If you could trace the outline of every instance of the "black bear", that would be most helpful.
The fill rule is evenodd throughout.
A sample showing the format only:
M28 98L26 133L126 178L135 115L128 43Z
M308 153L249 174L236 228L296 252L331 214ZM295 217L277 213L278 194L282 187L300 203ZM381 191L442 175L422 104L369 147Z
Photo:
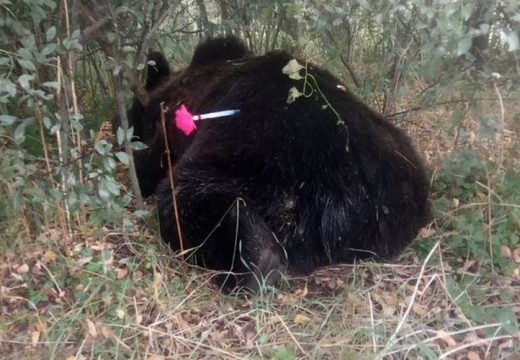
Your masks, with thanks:
M243 286L255 290L263 281L272 284L286 268L295 273L306 273L320 266L373 256L382 259L392 258L409 244L429 219L428 191L429 184L422 162L405 134L354 96L331 74L311 64L296 60L287 52L273 52L256 57L235 37L208 39L197 46L189 65L171 76L151 92L150 103L134 121L141 126L141 135L150 148L145 151L147 160L137 164L141 179L155 189L162 237L175 249L180 249L172 207L172 193L166 170L160 120L160 103L168 105L168 137L174 160L174 180L184 247L193 249L192 259L204 267L232 272L221 280L226 287ZM172 118L181 103L196 114L235 109L240 111L234 116L197 121L197 130L188 136L176 128Z

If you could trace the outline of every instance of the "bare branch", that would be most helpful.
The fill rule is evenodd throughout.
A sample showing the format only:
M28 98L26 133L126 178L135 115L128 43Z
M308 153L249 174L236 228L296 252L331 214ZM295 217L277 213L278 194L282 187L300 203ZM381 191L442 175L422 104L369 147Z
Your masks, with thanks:
M153 37L158 29L170 14L168 6L168 2L164 2L159 11L160 15L159 17L146 34L143 39L140 50L138 56L138 61L143 61L145 58L147 53L150 46L150 42Z
M343 64L347 70L356 87L360 88L360 83L355 74L348 61L343 55L344 54L340 54L340 59ZM335 39L330 30L326 30L326 33L330 40L337 49L338 45Z

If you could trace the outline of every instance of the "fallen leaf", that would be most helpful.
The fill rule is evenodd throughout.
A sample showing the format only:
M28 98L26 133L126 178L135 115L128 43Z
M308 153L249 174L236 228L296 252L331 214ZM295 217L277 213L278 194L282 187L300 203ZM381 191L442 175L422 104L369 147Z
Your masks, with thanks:
M100 331L102 335L106 338L111 338L115 336L113 332L109 326L103 325L102 324Z
M123 319L126 315L125 311L123 309L120 309L116 310L116 315L119 319Z
M457 344L456 342L450 334L442 330L438 330L437 333L437 334L441 340L443 340L447 345L451 347L456 345Z
M515 263L519 263L520 265L520 246L514 249L512 253L512 258Z
M41 333L38 331L33 331L31 334L31 340L32 346L36 346L39 340L40 336Z
M436 233L436 232L435 228L431 227L425 227L420 230L419 235L418 233L419 238L426 238L430 237Z
M511 249L507 246L503 245L501 247L501 253L502 257L509 259L513 258L512 257L512 253Z
M294 297L295 296L299 298L304 298L308 293L308 289L306 285L302 288L298 288L294 293Z
M137 281L136 282L141 280L144 276L143 272L142 272L138 270L139 271L134 271L133 274L133 281Z
M111 255L108 259L104 261L104 265L107 266L113 265L112 264L114 260L113 256Z
M480 360L480 357L478 353L473 351L469 351L467 354L467 356L468 360Z
M417 303L414 303L412 306L412 311L418 315L422 316L426 315L429 311L426 307Z
M42 256L42 261L47 263L56 261L57 258L57 254L50 250L47 250Z
M87 325L88 331L91 337L95 338L96 336L97 338L97 332L95 324L91 321L92 320L87 319Z
M93 258L92 256L88 256L90 257L84 257L79 259L74 263L78 266L81 267L86 264L90 262Z
M106 246L105 243L101 243L103 242L96 241L95 244L89 246L91 249L99 251L102 250L104 250Z
M373 299L373 303L380 305L382 310L382 314L386 316L390 316L394 315L397 311L398 305L399 305L399 301L395 297L377 293L373 293L372 296ZM367 303L369 303L368 301L367 299Z
M128 273L129 272L127 268L119 268L117 269L116 270L116 275L117 279L121 279L125 277Z
M85 287L84 285L80 283L81 284L76 285L75 289L80 291L84 289Z
M465 270L467 270L474 266L477 262L476 260L466 260L463 266L464 271Z
M152 354L147 357L147 360L163 360L167 358L165 356Z
M26 264L22 264L24 265L19 266L17 270L16 269L17 273L21 274L26 273L29 271L29 266Z
M148 286L147 291L151 293L156 293L159 289L163 281L162 274L158 272L155 272L153 282Z
M15 280L19 281L23 281L23 277L20 275L15 273L11 273L12 277L16 279Z
M304 286L306 287L296 289L293 293L286 294L282 293L279 294L277 298L280 301L284 304L288 305L292 304L296 304L296 303L307 295L308 291L308 289L306 285Z
M294 323L300 325L307 323L312 320L311 319L311 318L303 314L296 314L293 320Z

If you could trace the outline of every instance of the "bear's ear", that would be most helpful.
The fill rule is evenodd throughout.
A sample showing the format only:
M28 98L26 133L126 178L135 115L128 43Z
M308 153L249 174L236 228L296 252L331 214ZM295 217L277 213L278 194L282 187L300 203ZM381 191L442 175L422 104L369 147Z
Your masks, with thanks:
M233 36L229 36L225 37L211 38L204 41L197 46L195 50L189 66L191 67L202 66L215 63L247 57L252 55L252 54L242 41Z
M148 62L153 61L154 64L147 63L147 68L145 88L148 92L152 90L156 87L163 81L168 78L171 72L169 65L164 55L160 52L150 52L147 59Z

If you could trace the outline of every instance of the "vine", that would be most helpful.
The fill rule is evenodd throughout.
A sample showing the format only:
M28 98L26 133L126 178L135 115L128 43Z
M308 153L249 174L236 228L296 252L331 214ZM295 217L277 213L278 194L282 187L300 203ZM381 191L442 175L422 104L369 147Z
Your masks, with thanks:
M296 59L291 59L282 70L282 73L286 75L293 80L303 80L303 87L301 91L294 86L289 89L287 104L291 104L296 101L296 99L302 96L309 99L316 91L325 103L323 109L328 108L332 111L336 119L337 125L343 125L347 132L347 150L348 152L349 134L348 126L337 111L332 105L321 89L314 75L311 74L309 70L309 63L305 61L305 66L301 65ZM345 91L345 88L341 85L337 85L338 89ZM302 76L299 72L304 69L304 75Z

